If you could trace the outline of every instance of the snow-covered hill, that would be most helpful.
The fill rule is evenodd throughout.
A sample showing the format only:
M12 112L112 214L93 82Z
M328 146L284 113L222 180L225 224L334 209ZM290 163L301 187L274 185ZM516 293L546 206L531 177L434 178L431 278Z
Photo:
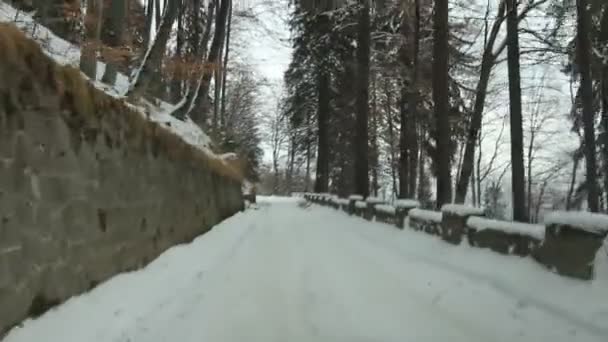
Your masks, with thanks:
M61 65L68 65L78 68L80 57L80 48L54 34L45 27L37 23L30 14L16 9L4 2L0 2L0 22L14 23L18 27L29 37L38 42L46 54ZM140 113L151 120L159 123L169 130L179 135L188 143L212 155L212 142L208 135L189 118L185 121L181 121L170 115L175 105L157 100L158 106L147 102L137 107ZM96 87L111 96L118 98L125 94L130 84L128 77L122 74L118 74L116 83L113 87L103 83L100 80L105 70L105 64L98 61L97 76L93 83Z

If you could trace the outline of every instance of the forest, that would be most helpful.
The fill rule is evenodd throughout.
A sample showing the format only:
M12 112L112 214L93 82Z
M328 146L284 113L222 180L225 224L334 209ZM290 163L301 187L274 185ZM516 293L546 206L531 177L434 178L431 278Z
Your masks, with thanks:
M79 69L86 75L111 87L123 76L129 81L119 95L132 102L163 101L173 104L170 114L180 120L192 120L211 137L216 153L234 152L242 159L247 179L265 193L313 192L382 197L390 201L399 198L417 199L427 208L438 208L447 203L465 203L486 208L488 216L524 222L540 222L544 211L557 209L608 212L608 3L604 0L311 0L259 1L253 4L230 0L6 0L11 5L29 14L58 36L80 47ZM267 83L235 48L234 32L253 29L243 22L259 22L254 6L282 7L287 15L285 23L290 35L291 59L272 110L261 108Z
M440 0L379 1L295 1L289 22L293 37L292 61L285 75L285 95L276 136L284 137L287 154L284 180L273 183L289 191L303 183L304 190L325 193L417 199L428 208L438 208L447 203L464 203L487 208L488 216L524 222L541 222L543 211L560 209L607 212L608 203L608 2L601 0L498 0L480 1Z

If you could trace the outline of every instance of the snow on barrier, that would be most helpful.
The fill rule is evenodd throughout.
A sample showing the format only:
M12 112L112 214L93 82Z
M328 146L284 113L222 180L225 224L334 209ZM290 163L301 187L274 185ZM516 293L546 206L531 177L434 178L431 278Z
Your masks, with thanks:
M583 279L592 279L594 274L594 268L596 257L605 240L608 233L608 215L595 214L584 212L555 212L546 216L546 231L544 240L540 247L533 252L534 259L560 274Z
M523 257L532 256L534 260L544 265L551 270L561 275L588 280L593 278L596 257L608 236L608 215L594 214L582 212L556 212L547 216L544 225L517 223L484 218L484 209L452 204L444 206L440 212L428 210L418 209L419 203L413 200L398 200L392 205L385 204L374 197L365 202L361 196L352 196L347 199L333 198L331 202L339 204L338 208L348 213L403 228L405 218L409 218L409 228L439 236L448 243L458 244L465 238L470 246L489 249L498 253ZM328 195L312 194L304 194L307 200L322 204L319 198Z
M396 224L397 217L396 212L397 211L395 207L390 205L382 204L374 204L374 215L377 221L389 224Z
M443 206L441 210L443 215L442 217L441 230L441 237L446 241L453 244L460 244L466 232L466 222L469 217L474 216L484 216L484 210L482 209L463 205L449 204Z
M480 217L469 217L466 223L468 243L472 246L483 248L488 248L502 254L524 256L530 255L534 249L538 248L540 242L544 239L545 227L541 225L518 223L487 219Z
M434 235L440 235L441 231L442 213L428 210L418 209L417 208L409 211L409 223L410 227L418 231L422 231Z

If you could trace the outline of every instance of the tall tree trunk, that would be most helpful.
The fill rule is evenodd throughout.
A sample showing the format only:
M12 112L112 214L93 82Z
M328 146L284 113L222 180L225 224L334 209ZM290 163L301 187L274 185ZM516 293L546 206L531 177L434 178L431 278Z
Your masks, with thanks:
M369 144L371 148L370 153L370 167L372 183L371 188L373 196L378 196L379 186L379 174L378 170L379 166L379 157L378 134L378 123L377 88L376 73L374 72L371 76L371 91L372 97L371 104L372 106L371 113L370 139Z
M494 22L485 45L481 65L480 75L475 94L475 102L470 125L468 130L466 143L462 166L459 173L459 177L456 187L455 202L461 204L465 202L466 198L469 181L473 172L475 156L475 149L482 123L482 120L491 72L496 61L496 56L494 53L494 46L502 24L505 11L505 2L501 1L498 12L498 15Z
M100 45L100 30L102 22L102 15L103 5L102 0L87 0L87 11L84 19L85 31L85 40L81 47L80 70L92 80L96 80L97 64L97 55Z
M222 73L220 65L222 64L222 52L220 52L220 56L218 60L218 65L214 67L214 92L213 113L212 126L212 130L217 136L220 110L221 93L222 85L222 79L223 81Z
M206 70L210 66L216 69L221 53L221 48L223 44L229 8L229 0L222 0L216 15L215 30L213 38L202 74L195 88L189 94L186 102L190 105L186 105L179 109L177 115L180 117L185 117L190 114L197 101L206 99L209 93L210 82L214 72ZM206 111L206 108L201 109Z
M177 20L177 31L175 55L173 59L177 67L174 72L172 76L171 87L171 96L172 102L176 103L180 101L182 97L183 69L182 70L184 61L185 63L184 48L186 31L185 30L184 20L185 10L184 6L180 6L180 8Z
M154 75L159 73L167 44L170 37L171 30L179 11L180 0L171 0L166 8L153 44L147 51L145 56L132 84L127 94L130 97L139 97L143 95L150 85Z
M437 208L441 208L443 204L451 203L452 198L450 144L450 137L451 131L449 117L449 93L448 84L449 76L448 53L449 49L448 40L449 33L448 22L448 0L435 0L435 10L433 24L433 38L434 42L433 57L433 96L435 116L436 132L437 167L438 171L437 188Z
M477 196L475 186L475 172L474 163L473 166L472 173L473 179L470 183L471 189L472 199L472 203L474 207L480 206L479 205L477 200Z
M533 209L532 202L533 198L532 194L533 176L534 148L536 134L534 124L534 120L531 124L529 134L530 134L529 141L527 148L527 180L526 178L527 185L527 202L528 217L531 218L533 213L532 210Z
M155 27L157 32L160 28L160 27L162 20L162 14L163 12L160 5L161 4L161 0L154 0L155 2ZM166 12L166 7L164 9Z
M518 33L517 0L507 0L507 25L509 84L510 104L510 119L511 147L513 206L513 220L521 222L527 222L526 211L525 184L525 177L523 151L522 105L521 100L521 89L519 41Z
M146 5L145 28L144 35L143 39L144 43L143 45L145 49L149 48L151 40L152 34L152 26L154 15L154 4L156 0L147 0Z
M594 119L593 101L594 101L591 72L591 66L589 33L588 26L590 22L587 11L587 0L577 0L577 39L578 65L581 76L581 97L583 109L584 143L584 151L586 163L586 179L588 199L587 199L589 210L594 213L599 211L597 178L596 149Z
M228 66L230 47L231 29L232 23L233 9L233 5L232 0L230 0L230 5L227 25L226 34L226 40L225 53L223 61L224 62L222 75L223 79L222 81L221 98L220 122L220 126L224 126L224 120L226 113L226 83L228 72Z
M390 86L388 78L385 78L384 86L384 90L386 94L386 112L388 124L390 159L391 176L392 180L392 186L393 196L397 195L398 187L397 189L396 164L396 156L394 143L395 141L394 129L392 107L392 102Z
M317 164L316 177L314 191L318 193L323 193L328 192L329 184L329 129L330 101L330 77L325 70L319 70L317 83L318 89L317 97L318 95L318 141Z
M573 155L573 165L572 170L568 192L566 199L566 210L571 210L572 208L572 199L575 189L577 181L577 176L580 159L575 155Z
M417 172L419 160L418 127L418 73L419 61L420 39L420 7L419 0L414 0L414 8L415 18L413 28L413 40L414 45L411 59L413 62L411 86L408 99L410 120L408 137L409 141L410 152L408 188L409 189L408 198L414 198L416 195Z
M399 198L408 198L410 192L409 185L409 174L410 168L409 164L410 160L408 141L409 143L408 135L410 132L408 119L407 98L407 89L405 84L402 85L400 103L400 137L399 142L400 148L399 171Z
M418 176L417 193L416 198L421 201L425 199L426 187L427 186L426 181L425 166L426 158L424 153L424 149L420 149L420 155L418 163ZM420 137L421 141L423 139L423 135L421 132Z
M606 198L607 206L604 210L608 211L608 65L604 67L603 74L601 83L602 87L602 116L601 120L602 130L602 142L601 140L603 159L603 163L604 195ZM604 16L608 19L608 9Z
M361 7L361 11L359 15L358 32L358 42L356 51L357 63L357 77L356 117L355 152L355 193L367 197L369 194L369 181L368 172L369 168L368 157L368 119L369 85L371 28L370 19L370 8L368 0L360 0Z
M113 50L110 57L106 59L106 68L101 81L110 85L114 85L117 77L118 67L125 58L118 50L124 46L124 26L127 16L127 2L124 0L111 0L109 13L107 13L108 20L110 27L105 30L107 32L108 36L105 43Z
M477 199L479 204L483 203L482 202L482 191L481 182L482 184L481 173L482 151L482 140L480 135L478 134L477 144L478 154L475 170L476 172L475 180L476 180L474 185L477 193Z
M311 112L307 111L306 118L307 135L306 136L306 163L305 186L305 192L310 192L311 174L311 168L312 150L311 143L312 131L310 113Z

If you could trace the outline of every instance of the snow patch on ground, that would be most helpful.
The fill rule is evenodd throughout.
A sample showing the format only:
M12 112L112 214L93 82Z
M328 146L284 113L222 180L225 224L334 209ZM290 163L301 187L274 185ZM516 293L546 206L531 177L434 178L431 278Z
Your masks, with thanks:
M583 230L594 233L604 234L608 233L608 215L585 212L577 212L555 211L557 212L552 212L547 215L544 220L545 224L550 225L566 225Z
M479 231L487 229L491 229L511 234L513 234L533 237L539 240L543 240L545 235L545 226L543 225L529 224L488 219L473 216L467 219L467 225Z

